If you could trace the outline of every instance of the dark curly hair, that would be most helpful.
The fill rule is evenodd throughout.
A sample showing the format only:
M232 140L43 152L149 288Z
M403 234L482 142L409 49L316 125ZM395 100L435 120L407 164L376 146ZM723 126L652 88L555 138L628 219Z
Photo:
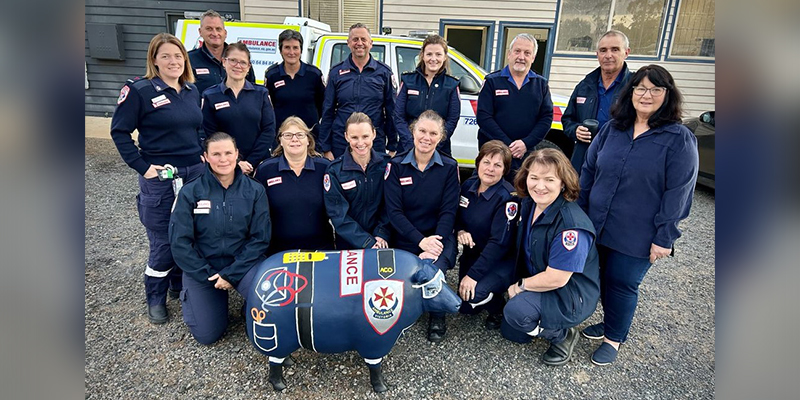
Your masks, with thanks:
M610 110L613 126L620 130L627 130L635 123L637 114L632 102L633 90L646 76L656 87L663 87L667 89L664 95L664 101L660 108L648 118L648 127L653 128L682 121L682 108L683 98L670 73L663 67L654 64L640 68L633 76L626 85L622 87L619 97Z

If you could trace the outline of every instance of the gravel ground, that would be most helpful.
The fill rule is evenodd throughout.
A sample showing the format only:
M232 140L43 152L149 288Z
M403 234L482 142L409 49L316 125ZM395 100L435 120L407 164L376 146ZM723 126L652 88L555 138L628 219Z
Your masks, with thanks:
M436 346L425 339L426 317L422 317L399 341L384 361L384 371L391 390L381 396L372 392L366 367L355 352L334 355L313 353L302 349L295 353L296 365L284 370L288 388L281 394L274 393L267 381L268 364L266 358L254 350L245 337L242 319L236 312L243 302L238 294L232 293L229 332L212 347L196 344L181 319L179 302L171 300L167 304L172 319L163 326L150 325L146 316L142 278L147 252L147 240L135 208L136 174L121 161L110 139L85 139L85 393L87 399L238 399L261 398L342 399L347 398L424 399L637 398L652 399L713 398L715 382L715 238L715 194L697 189L691 216L682 223L683 233L674 258L664 259L651 269L641 288L640 303L628 343L623 347L615 365L597 368L588 359L599 342L581 338L568 365L550 368L539 361L548 344L540 339L529 345L514 344L483 328L485 313L477 317L449 316L447 340ZM452 288L458 281L454 270L446 276ZM600 310L580 327L601 320Z

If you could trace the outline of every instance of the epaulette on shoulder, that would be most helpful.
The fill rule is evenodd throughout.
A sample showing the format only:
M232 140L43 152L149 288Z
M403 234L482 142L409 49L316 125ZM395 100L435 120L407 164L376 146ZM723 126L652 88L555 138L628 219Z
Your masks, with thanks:
M126 82L128 84L133 84L139 81L146 81L145 77L138 76L127 79Z

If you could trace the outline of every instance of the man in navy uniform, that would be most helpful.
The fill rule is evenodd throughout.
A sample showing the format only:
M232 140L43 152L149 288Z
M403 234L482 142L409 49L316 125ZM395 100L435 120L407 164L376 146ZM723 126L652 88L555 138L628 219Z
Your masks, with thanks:
M630 53L629 40L625 34L616 30L610 30L599 38L596 55L600 66L587 75L574 89L565 112L562 117L562 122L565 134L576 142L571 158L571 162L579 176L592 136L587 128L581 124L587 119L596 119L599 123L597 127L598 131L610 118L610 109L619 94L619 90L630 78L634 74L629 70L625 60Z
M507 51L507 66L486 76L484 84L479 95L477 108L478 136L478 148L490 140L500 140L508 146L512 153L512 166L505 178L509 181L513 181L513 177L527 154L534 150L535 146L544 139L550 128L553 117L553 106L547 79L530 70L538 49L538 44L534 37L526 33L521 33L512 40Z
M209 87L222 82L226 76L224 68L222 64L222 55L226 45L227 32L225 28L222 16L217 12L213 10L208 10L202 14L200 27L198 31L203 41L202 47L189 51L188 54L195 78L195 85L201 95ZM245 78L252 83L255 83L255 77L252 67Z
M384 153L388 148L390 156L395 154L397 147L397 135L394 127L393 116L395 104L395 92L392 80L392 72L389 66L373 58L370 53L373 43L368 29L365 24L357 23L350 27L347 44L352 54L345 60L331 68L325 92L320 130L320 146L326 158L331 160L342 155L348 147L344 133L346 119L354 112L363 112L369 116L376 130L373 149L379 153Z

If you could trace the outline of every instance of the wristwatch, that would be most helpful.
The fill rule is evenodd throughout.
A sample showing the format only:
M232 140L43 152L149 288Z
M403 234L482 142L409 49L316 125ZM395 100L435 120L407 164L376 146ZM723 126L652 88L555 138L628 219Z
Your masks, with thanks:
M518 288L522 291L526 291L525 287L524 286L524 278L521 278L517 283Z

